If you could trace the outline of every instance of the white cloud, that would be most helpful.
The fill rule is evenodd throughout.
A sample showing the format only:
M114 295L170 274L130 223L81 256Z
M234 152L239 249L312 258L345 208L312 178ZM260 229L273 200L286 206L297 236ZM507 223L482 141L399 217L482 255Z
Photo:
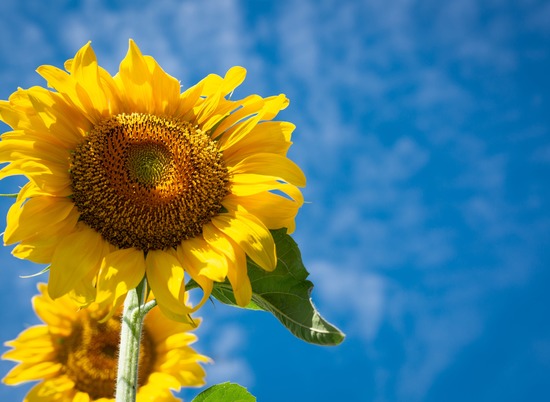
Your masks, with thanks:
M128 38L133 38L144 53L153 55L168 72L180 79L187 85L187 76L196 76L205 72L214 72L223 74L230 66L240 64L245 60L254 65L254 56L247 52L249 41L245 31L239 2L232 0L226 0L207 2L183 2L171 0L162 0L152 3L147 3L121 5L122 10L115 9L101 2L86 2L82 8L76 10L67 17L67 29L61 32L61 39L72 49L76 49L91 39L105 55L105 62L110 71L116 70L121 55L125 54ZM101 21L100 25L94 22Z
M204 2L184 2L172 0L161 0L154 2L127 3L114 6L105 2L86 1L73 8L58 2L47 7L37 2L32 9L30 2L17 6L15 1L2 2L4 12L0 32L5 40L0 45L0 54L24 73L28 71L30 76L35 78L35 82L41 82L33 70L40 64L53 63L59 66L86 42L92 41L101 65L113 73L117 71L119 62L126 52L128 39L134 38L143 52L154 56L169 73L182 80L182 85L189 85L211 72L222 74L232 65L244 65L250 69L262 70L262 60L254 53L249 51L254 35L248 34L240 2L233 0L223 0ZM17 84L21 84L21 73L17 77ZM36 13L40 13L40 18L34 18Z
M382 319L385 314L386 292L386 281L382 276L367 272L355 271L343 266L338 266L320 261L311 263L311 275L310 279L314 281L316 287L312 298L320 300L321 312L328 311L326 318L330 320L330 315L351 317L347 330L352 331L352 336L358 336L370 343L377 335Z
M528 14L526 26L529 30L542 33L543 35L550 36L550 28L548 22L550 19L550 4L543 1L539 4L535 4L528 10Z
M254 385L254 374L247 360L242 357L246 345L248 341L246 332L243 328L236 324L223 324L214 318L210 317L217 324L209 327L211 332L214 335L209 344L211 349L207 354L213 359L214 363L208 367L208 384L215 384L227 381L235 382L247 387ZM201 332L204 332L204 328Z
M406 310L411 310L412 302L415 316L413 333L402 340L407 357L398 375L398 387L397 394L401 399L414 400L422 400L438 375L446 369L454 360L461 350L480 335L483 328L478 311L471 306L456 305L453 301L444 300L444 315L431 310L441 310L440 300L431 300L424 297L417 305L414 295L405 293L402 307ZM471 303L471 295L467 295L466 303ZM438 304L439 308L435 309L434 305Z
M0 56L3 64L0 70L0 98L5 99L19 86L26 87L41 83L42 79L35 73L36 67L52 59L54 52L54 46L46 40L46 35L43 28L27 16L18 14L10 7L10 2L6 2L0 21L0 35L3 39L0 43Z
M294 14L281 13L281 53L290 58L280 78L296 82L295 96L304 115L299 118L298 145L314 151L300 159L314 174L309 191L313 204L305 206L307 228L298 230L299 241L311 261L308 265L321 311L348 318L345 329L350 336L361 336L368 346L378 342L382 325L389 323L401 341L403 356L397 378L391 371L396 368L374 354L379 400L398 393L398 400L421 400L440 374L448 368L465 347L478 338L485 328L481 295L511 286L522 276L525 281L526 262L519 264L520 249L529 254L529 240L506 196L509 177L507 154L493 152L492 133L482 133L469 125L475 115L499 113L489 95L471 94L459 77L473 78L480 70L489 76L508 73L517 67L517 55L508 43L514 28L509 21L498 19L487 26L481 24L478 7L474 1L455 3L436 3L433 21L424 9L426 43L420 41L411 2L370 2L363 8L352 2L332 9L329 15L307 4L297 4ZM475 271L484 278L478 286L469 274L468 261L477 246L495 261ZM411 132L380 132L378 124L405 121L410 114ZM437 188L418 188L417 175L428 175ZM377 19L369 19L366 27L357 30L357 22L369 9ZM434 60L423 60L428 45L439 49ZM437 190L443 191L446 205L427 198ZM463 224L471 226L474 238L460 238ZM501 241L511 235L524 240L510 247ZM333 32L335 26L344 33L345 43ZM429 165L434 158L439 170ZM542 161L546 153L541 151L537 156ZM408 270L396 275L396 268ZM391 278L408 277L407 282Z
M382 401L397 395L397 400L421 400L442 371L448 367L466 346L476 339L484 329L484 315L477 307L479 301L494 283L491 273L485 273L486 279L473 284L468 275L458 272L451 276L436 272L431 273L426 284L434 293L407 288L384 273L377 273L367 270L354 270L347 267L320 261L310 263L311 279L317 284L313 296L327 318L335 315L345 322L344 329L351 338L362 338L366 346L365 350L374 370L376 387L373 391L374 399ZM378 349L389 328L398 339L389 346L396 349L396 357L403 353L399 364L386 360L386 351ZM384 325L386 332L381 332Z

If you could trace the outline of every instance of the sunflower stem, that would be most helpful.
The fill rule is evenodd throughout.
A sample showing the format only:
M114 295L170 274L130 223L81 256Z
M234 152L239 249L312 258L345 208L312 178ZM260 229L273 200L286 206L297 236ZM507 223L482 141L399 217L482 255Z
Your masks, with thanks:
M146 311L141 310L145 303L145 294L146 284L145 279L136 288L129 291L125 299L123 313L121 321L121 330L116 390L116 402L135 402L137 393L138 385L139 352L143 321Z

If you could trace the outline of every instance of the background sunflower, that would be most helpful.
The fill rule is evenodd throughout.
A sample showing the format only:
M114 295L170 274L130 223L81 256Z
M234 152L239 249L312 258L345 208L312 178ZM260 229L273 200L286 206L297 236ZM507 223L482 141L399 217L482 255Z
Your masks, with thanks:
M19 362L4 378L3 382L9 386L29 381L39 381L24 399L30 402L113 401L117 371L117 354L120 337L120 315L115 315L105 321L100 320L107 314L96 303L82 310L68 295L53 301L48 295L46 284L39 284L40 294L33 298L33 304L36 314L45 324L33 326L25 330L15 339L5 344L13 349L4 354L1 358ZM197 338L189 332L196 328L189 324L175 322L166 318L158 309L152 309L144 320L140 352L139 388L136 401L166 402L178 400L172 395L171 390L177 391L182 387L197 387L205 384L205 372L200 363L209 362L208 358L195 352L190 346ZM201 321L195 320L196 326Z

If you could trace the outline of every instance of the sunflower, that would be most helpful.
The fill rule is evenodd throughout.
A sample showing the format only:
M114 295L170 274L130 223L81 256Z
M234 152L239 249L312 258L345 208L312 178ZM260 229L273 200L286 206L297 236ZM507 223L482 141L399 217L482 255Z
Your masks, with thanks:
M306 184L301 169L286 156L294 124L272 120L289 102L284 95L264 98L256 94L237 100L230 98L235 88L243 82L246 72L243 67L232 67L223 77L213 74L181 93L178 81L163 71L153 57L143 55L132 40L116 75L112 76L99 65L89 42L64 65L66 71L49 65L39 67L37 71L54 90L37 87L18 90L0 104L0 118L14 129L2 135L0 146L0 162L10 162L0 172L0 179L12 175L24 175L28 179L8 213L4 241L6 245L18 243L12 252L16 257L49 265L48 293L53 299L68 294L82 306L95 302L111 305L112 310L121 304L127 291L136 287L145 276L162 311L172 319L183 320L207 299L215 281L230 280L238 305L249 304L252 292L247 272L247 256L266 271L276 267L275 245L269 229L287 228L290 234L294 229L296 213L304 202L299 188ZM203 289L203 298L194 308L184 303L186 277L192 278Z
M97 303L93 303L86 309L79 310L77 304L67 295L54 301L48 296L45 284L38 284L40 294L33 298L33 306L36 313L45 324L29 327L14 340L5 343L13 349L5 353L1 358L21 362L4 377L3 382L9 385L30 381L41 381L27 395L25 402L113 401L117 371L117 355L120 331L120 317L114 315L106 321L100 320L105 314ZM186 323L175 322L166 318L158 309L154 309L146 316L143 326L139 360L140 364L137 401L160 402L177 401L169 389L179 390L183 386L203 386L205 373L199 362L209 362L208 358L195 352L190 346L197 338L188 331L196 327Z

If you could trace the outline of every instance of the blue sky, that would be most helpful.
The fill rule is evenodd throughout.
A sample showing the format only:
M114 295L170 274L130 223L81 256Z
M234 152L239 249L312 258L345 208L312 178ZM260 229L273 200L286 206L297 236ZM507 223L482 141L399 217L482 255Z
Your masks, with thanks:
M228 308L217 303L201 310L204 321L196 348L216 361L207 367L209 384L232 379L248 387L260 402L287 401L550 401L550 324L548 320L550 270L550 175L550 3L537 0L465 0L455 1L367 0L359 1L321 0L241 1L235 0L81 1L4 0L0 4L0 99L5 99L17 88L45 84L34 71L41 64L60 65L90 39L101 64L114 74L132 37L144 53L153 55L167 71L188 87L210 72L222 74L234 64L248 68L248 78L234 96L286 94L292 103L279 117L297 124L290 156L303 167L309 181L304 193L309 202L300 211L295 235L315 286L313 300L324 316L348 334L345 343L335 348L324 348L297 341L271 315ZM42 268L11 257L9 247L1 248L1 342L13 338L26 326L38 323L28 302L39 279L19 279ZM11 388L0 385L0 400L19 401L30 386ZM0 192L11 192L20 181L11 178L0 183ZM0 212L3 217L11 200L0 200ZM187 401L199 391L191 389L181 393ZM0 362L0 376L14 365Z

